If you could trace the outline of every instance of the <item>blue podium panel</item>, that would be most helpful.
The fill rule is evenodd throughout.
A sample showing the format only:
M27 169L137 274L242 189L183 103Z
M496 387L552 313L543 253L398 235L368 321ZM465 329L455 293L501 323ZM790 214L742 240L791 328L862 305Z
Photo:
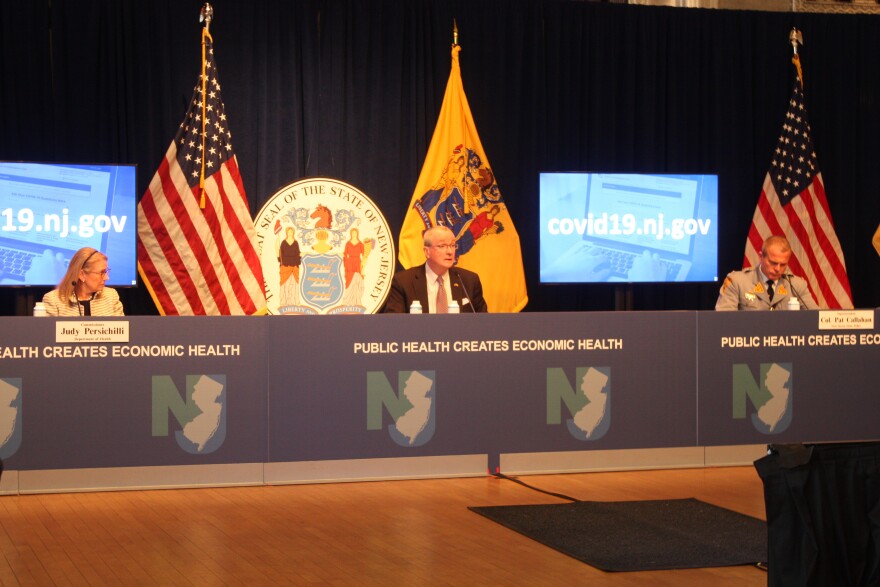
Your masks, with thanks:
M872 440L880 433L880 413L875 409L874 386L880 375L880 335L874 330L820 330L821 312L752 313L672 312L254 317L134 317L85 320L13 317L0 318L0 456L7 470L30 470L285 462L460 455L489 455L491 462L502 454L775 443ZM64 342L60 328L82 327L85 322L105 329L90 341ZM128 342L112 341L116 327L127 329Z
M300 317L271 320L268 329L269 369L269 462L437 455L494 454L509 452L692 446L696 443L696 380L695 313L591 313L338 316Z
M699 445L717 445L865 440L877 438L880 433L880 413L877 409L876 383L880 377L880 337L875 330L819 329L819 320L826 312L802 311L798 312L744 312L700 313L698 318L699 360Z
M528 324L521 328L514 320L502 320L498 329L507 339L539 342L543 340L570 341L570 349L513 351L505 355L505 364L494 372L492 393L494 408L487 418L496 421L497 429L487 441L498 453L509 453L578 450L677 447L694 445L696 440L694 399L696 386L695 315L682 312L656 313L633 312L629 313L559 313L530 315Z
M69 319L0 317L0 431L0 456L9 470L86 468L266 462L266 420L265 391L267 386L265 322L257 318L149 317ZM129 342L57 342L56 324L71 328L100 323L110 338L116 328L128 328Z

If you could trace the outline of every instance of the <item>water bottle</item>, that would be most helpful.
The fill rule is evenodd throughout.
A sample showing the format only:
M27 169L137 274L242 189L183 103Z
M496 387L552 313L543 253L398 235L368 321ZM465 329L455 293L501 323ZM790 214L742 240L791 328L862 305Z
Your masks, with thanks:
M41 317L45 317L48 315L44 302L36 302L34 306L33 312L33 316Z
M422 305L419 300L414 300L411 305L409 309L409 313L414 314L419 314L423 313Z
M449 302L448 307L448 313L452 314L456 314L460 313L460 307L457 301L453 300Z
M794 296L790 296L787 302L787 310L800 310L801 306L799 300Z

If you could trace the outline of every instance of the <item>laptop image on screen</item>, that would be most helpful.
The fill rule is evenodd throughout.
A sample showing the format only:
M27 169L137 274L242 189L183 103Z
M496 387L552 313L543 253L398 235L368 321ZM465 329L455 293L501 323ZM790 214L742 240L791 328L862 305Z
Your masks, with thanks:
M87 236L77 233L76 219L83 213L94 209L94 201L108 202L114 174L106 170L85 166L74 166L12 162L0 162L0 278L4 284L24 284L33 259L48 250L54 255L60 254L65 268L73 254L82 246L91 246L102 251L106 246L107 234L94 231ZM26 283L30 285L57 285L54 283Z
M635 259L647 252L652 256L656 254L665 271L665 278L658 281L683 281L691 267L694 237L682 230L681 221L696 218L701 185L701 176L690 176L615 174L590 174L587 186L585 217L589 223L583 237L583 246L589 246L593 253L604 255L611 267L610 281L628 281L630 269Z

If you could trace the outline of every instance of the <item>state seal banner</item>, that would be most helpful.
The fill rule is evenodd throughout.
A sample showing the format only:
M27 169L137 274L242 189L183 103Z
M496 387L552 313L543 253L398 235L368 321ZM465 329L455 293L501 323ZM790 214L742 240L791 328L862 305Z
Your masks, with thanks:
M439 225L447 226L454 232L457 241L456 260L458 266L478 273L481 279L485 298L491 312L518 312L527 304L527 296L520 241L479 138L463 87L459 61L460 45L452 46L452 67L438 121L409 207L405 216L399 239L399 260L405 269L425 262L422 235L426 229Z
M256 235L231 139L213 53L212 38L204 28L202 34L202 70L186 115L138 207L138 270L161 315L249 315L266 313L266 302L261 264L254 244Z

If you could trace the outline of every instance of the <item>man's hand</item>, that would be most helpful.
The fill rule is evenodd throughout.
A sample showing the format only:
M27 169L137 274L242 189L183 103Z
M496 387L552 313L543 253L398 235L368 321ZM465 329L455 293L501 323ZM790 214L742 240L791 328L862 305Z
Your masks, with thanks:
M652 254L646 249L641 256L635 258L631 267L628 272L628 279L632 281L659 282L666 281L666 270L659 258L657 253Z
M611 268L607 259L601 250L593 248L586 243L580 243L580 246L575 247L562 255L541 273L541 280L550 282L558 280L563 281L593 282L598 281L606 281L611 273Z
M31 265L25 274L26 283L44 285L57 284L64 275L67 268L61 253L54 253L48 249L41 255L33 258Z

